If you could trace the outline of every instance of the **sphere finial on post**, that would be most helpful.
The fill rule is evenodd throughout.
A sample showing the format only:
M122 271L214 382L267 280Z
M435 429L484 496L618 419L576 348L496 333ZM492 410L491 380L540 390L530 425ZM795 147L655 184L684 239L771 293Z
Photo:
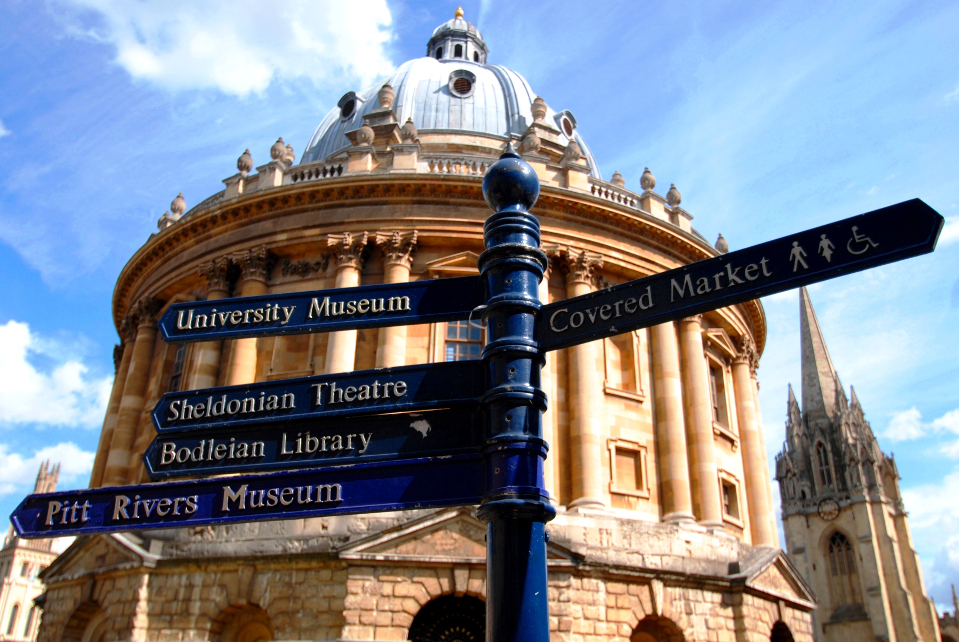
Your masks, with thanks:
M498 161L489 167L483 181L483 195L489 207L495 211L512 210L528 211L537 201L540 189L539 180L533 168L520 157L510 142Z

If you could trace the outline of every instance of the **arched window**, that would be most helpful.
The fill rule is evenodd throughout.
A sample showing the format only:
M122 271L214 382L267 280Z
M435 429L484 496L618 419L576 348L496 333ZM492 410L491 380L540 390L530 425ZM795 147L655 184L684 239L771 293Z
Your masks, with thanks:
M828 569L829 579L834 606L838 608L859 603L858 577L856 567L855 552L849 541L845 535L837 531L830 537L828 545L828 553L829 565Z
M456 44L454 50L454 57L458 58L462 58L463 56L463 48L461 44Z
M24 627L23 636L26 637L30 637L31 635L35 620L37 607L33 606L28 613L28 618Z
M19 604L14 604L14 605L11 611L7 629L6 633L8 636L13 634L19 613Z
M485 640L486 606L484 602L476 597L468 596L457 597L453 595L445 595L428 602L417 614L410 626L407 638L414 642L431 642L435 640L456 640L464 642L480 642Z
M478 52L475 52L474 50L473 57L474 62L479 62L479 56Z
M771 642L794 642L794 638L788 626L783 621L777 621L771 631L770 638Z
M833 485L833 477L827 449L823 443L819 442L816 447L816 457L819 473L820 484L822 489L831 489Z
M435 50L435 55L436 59L441 59L443 50L441 46Z

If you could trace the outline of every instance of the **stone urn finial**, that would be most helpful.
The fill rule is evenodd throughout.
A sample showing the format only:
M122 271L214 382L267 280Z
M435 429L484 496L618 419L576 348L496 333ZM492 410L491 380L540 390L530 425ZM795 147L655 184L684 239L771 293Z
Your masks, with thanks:
M614 172L610 180L611 184L617 187L625 187L625 180L622 175L619 171L614 171Z
M681 194L674 184L672 184L666 196L667 203L672 207L677 207L681 202Z
M640 179L640 184L643 190L652 190L656 184L656 180L654 175L650 171L648 167L646 167Z
M270 155L273 161L278 161L285 155L286 151L286 147L282 138L283 137L279 137L277 141L273 145L270 150Z
M375 136L375 131L367 124L365 124L359 128L356 133L355 145L360 146L367 146L372 144Z
M547 112L547 106L544 100L539 96L537 96L531 105L532 114L535 122L540 122L545 119Z
M186 209L186 204L181 191L173 200L170 206L170 210L174 216L179 217L184 213Z
M565 149L562 160L569 162L578 162L583 156L582 150L578 143L574 140L571 140Z
M242 176L246 177L252 169L254 165L252 157L248 148L238 157L237 164L237 169Z
M714 245L717 251L721 254L728 253L729 247L728 243L720 233Z
M413 143L418 141L418 132L413 122L411 116L401 128L400 132L401 138L404 143Z
M377 95L380 107L384 109L389 109L392 107L395 97L395 91L387 81L379 90Z
M281 163L288 167L292 166L292 165L295 160L295 154L293 149L291 145L286 144L284 152L280 159Z

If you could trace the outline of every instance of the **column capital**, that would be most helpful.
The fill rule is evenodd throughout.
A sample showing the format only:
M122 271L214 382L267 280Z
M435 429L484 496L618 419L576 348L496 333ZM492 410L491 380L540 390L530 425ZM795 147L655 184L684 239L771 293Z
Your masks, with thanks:
M410 269L418 240L418 230L409 230L403 231L395 230L391 232L385 231L377 232L374 239L375 244L379 247L383 253L386 264L400 264Z
M208 296L210 292L223 292L225 293L229 291L229 276L228 274L230 261L228 257L223 256L201 264L198 267L198 273L200 277L206 279Z
M137 325L135 316L131 310L131 313L124 317L121 321L118 331L121 341L121 345L124 345L135 340L136 331Z
M697 315L692 315L688 317L684 317L681 321L683 323L693 323L701 325L702 324L703 314L695 314Z
M587 283L594 287L597 285L599 275L595 271L603 266L604 262L601 254L582 249L574 248L567 246L549 246L545 248L548 256L555 257L561 269L569 282L580 282Z
M759 364L759 354L753 341L749 335L745 335L739 339L740 350L733 363L739 364L744 363L749 366L751 376L755 377Z
M364 252L369 239L369 235L366 231L359 233L346 232L337 234L328 234L328 248L332 250L332 257L337 268L352 267L357 270L362 269Z
M135 303L131 311L131 315L137 328L144 327L155 327L157 322L157 316L162 306L161 302L151 297L144 297Z
M236 253L230 257L241 268L243 280L255 280L265 283L268 281L270 273L275 262L275 256L268 249L266 245L262 245L257 247Z
M117 344L114 346L113 353L114 373L116 377L119 370L120 363L122 359L123 352L123 348L122 344Z

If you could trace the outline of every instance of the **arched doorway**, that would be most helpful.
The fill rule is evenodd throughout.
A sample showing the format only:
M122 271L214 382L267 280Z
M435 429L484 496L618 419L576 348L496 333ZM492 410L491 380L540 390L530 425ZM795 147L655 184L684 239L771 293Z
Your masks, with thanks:
M229 607L224 609L211 629L211 639L220 642L265 642L274 640L274 633L271 618L265 610L257 606L249 605Z
M484 642L485 636L486 605L482 600L469 596L457 597L450 594L435 599L426 604L417 614L410 627L408 639L413 642Z
M781 621L777 621L774 625L771 631L770 638L771 642L794 642L793 636L787 625Z
M65 626L60 639L69 642L99 642L107 628L102 624L106 617L96 602L88 601L81 603L75 610Z
M630 638L630 642L685 642L685 638L680 628L669 618L650 615L641 620L634 630Z

